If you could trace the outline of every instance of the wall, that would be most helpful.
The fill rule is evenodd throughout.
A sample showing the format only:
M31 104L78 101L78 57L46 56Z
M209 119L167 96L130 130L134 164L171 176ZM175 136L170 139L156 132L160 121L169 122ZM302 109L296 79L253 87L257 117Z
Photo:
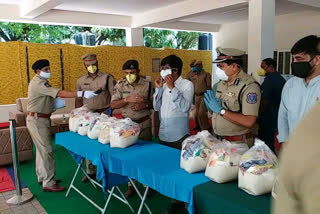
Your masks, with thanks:
M101 71L110 73L118 80L124 76L122 66L127 60L132 59L138 60L141 74L147 76L151 76L153 79L159 76L159 72L152 72L152 59L157 58L161 59L171 54L175 54L181 58L184 64L182 74L183 78L190 70L189 64L194 59L201 59L205 70L211 73L212 67L212 51L181 50L169 49L155 49L143 47L130 47L108 46L87 47L83 46L66 44L40 44L20 42L1 42L0 47L0 105L5 104L13 104L18 97L27 97L28 93L28 77L31 81L35 74L32 68L32 64L39 59L49 59L52 75L49 82L52 86L61 89L63 85L65 90L75 90L77 79L87 73L80 57L86 53L96 53Z
M320 11L307 11L303 12L285 15L277 16L275 20L275 50L283 50L290 49L296 41L303 37L308 35L313 34L320 36ZM215 40L216 46L237 48L246 51L248 50L248 21L234 23L221 25L220 31L213 34L213 39Z

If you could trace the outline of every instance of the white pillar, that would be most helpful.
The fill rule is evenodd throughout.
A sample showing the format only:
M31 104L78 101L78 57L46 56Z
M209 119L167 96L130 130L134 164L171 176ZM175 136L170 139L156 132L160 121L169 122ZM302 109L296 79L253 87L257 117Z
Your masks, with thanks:
M248 26L249 24L248 35L248 74L252 74L256 80L261 81L257 74L257 70L260 66L262 60L267 57L273 58L274 46L274 32L275 10L275 0L249 0L249 19Z
M143 32L143 28L130 28L126 29L126 46L144 46Z

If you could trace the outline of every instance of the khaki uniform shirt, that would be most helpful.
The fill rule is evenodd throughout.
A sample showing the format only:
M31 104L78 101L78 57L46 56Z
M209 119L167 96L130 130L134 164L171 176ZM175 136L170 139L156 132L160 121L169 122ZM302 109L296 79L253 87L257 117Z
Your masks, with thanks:
M243 115L247 115L258 116L261 96L260 90L260 86L255 82L254 78L247 74L240 70L238 77L232 85L228 85L227 81L219 81L216 92L216 97L220 99L224 109L237 113L242 113ZM254 128L247 128L243 126L235 124L227 120L223 117L214 113L213 112L212 121L212 126L215 134L222 136L236 136L246 134L252 132Z
M276 186L276 191L277 199L273 201L273 213L278 214L316 214L320 213L320 169L319 165L320 161L320 145L319 141L320 137L319 127L320 121L320 103L318 102L299 124L293 132L283 149L280 160L279 180Z
M47 82L49 81L42 78L38 75L36 75L30 82L28 88L28 94L27 111L30 112L46 114L51 114L54 110L53 111L53 106L54 98L56 98L57 94L58 93L60 89L54 88Z
M95 91L101 89L103 90L99 95L93 98L89 99L83 98L83 104L87 106L89 109L94 110L102 109L107 108L110 103L111 95L113 91L115 82L114 78L112 75L102 72L99 70L96 77L94 78L86 74L82 76L78 79L76 87L78 92L79 91Z
M138 94L144 97L145 100L151 103L152 103L153 95L153 90L152 83L148 81L141 77L140 77L139 81L132 84L129 83L126 79L127 78L123 78L117 82L111 101L123 99L127 97L132 94ZM151 110L149 109L144 109L140 111L134 111L130 108L134 105L132 102L121 108L123 118L124 117L128 117L134 120L138 120L146 116L151 115Z
M190 71L187 75L187 79L191 81L193 83L194 87L194 91L195 95L199 96L204 94L207 90L211 89L211 75L203 70L200 72L196 72Z

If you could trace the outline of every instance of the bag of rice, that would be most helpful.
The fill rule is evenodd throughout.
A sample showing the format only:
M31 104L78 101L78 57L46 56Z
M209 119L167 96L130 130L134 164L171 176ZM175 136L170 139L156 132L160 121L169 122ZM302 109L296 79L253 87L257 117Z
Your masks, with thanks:
M101 125L100 124L104 121L108 121L106 120L110 117L108 115L102 114L98 117L90 124L89 129L87 133L88 137L91 139L98 139L101 128Z
M100 116L100 115L101 114L97 113L88 112L88 113L80 117L80 122L78 130L78 134L83 136L87 135L87 133L89 129L90 125L96 118Z
M239 165L241 157L249 148L248 148L247 144L233 144L228 141L224 140L213 147L206 169L205 175L213 181L217 183L223 183L231 181L237 179L238 175Z
M180 162L180 167L186 170L187 172L192 173L196 172L203 171L205 170L212 147L215 143L220 142L216 139L207 131L203 131L198 133L185 139L182 144L182 148Z
M98 139L99 142L103 144L109 144L110 142L110 126L111 126L118 121L118 119L114 117L110 117L105 121L103 121L99 123L100 131Z
M134 122L129 118L125 118L125 119L119 121L113 124L110 128L110 147L113 148L125 148L135 144L139 136L140 132L140 125Z
M72 132L78 132L78 131L80 124L80 117L86 114L90 110L86 107L84 106L80 108L73 109L70 114L69 125L69 130Z
M247 151L241 158L239 171L238 175L239 183L238 182L239 187L248 193L252 195L260 195L271 192L277 173L278 162L276 156L264 142L256 138L254 146Z

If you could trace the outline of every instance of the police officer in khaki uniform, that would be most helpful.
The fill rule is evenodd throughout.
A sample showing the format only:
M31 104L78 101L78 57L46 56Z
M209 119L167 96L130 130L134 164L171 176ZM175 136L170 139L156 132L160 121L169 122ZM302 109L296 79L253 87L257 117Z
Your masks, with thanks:
M216 84L211 91L208 91L205 95L205 101L207 108L213 112L212 121L212 125L214 133L218 138L225 139L233 143L247 143L249 147L253 145L254 140L253 131L259 111L259 108L261 96L259 84L249 75L243 72L241 67L242 65L241 57L245 52L235 49L227 49L217 48L217 52L219 53L219 57L214 62L218 64L217 73L222 73L227 76L225 81L221 81Z
M151 122L151 114L153 95L153 87L151 82L146 80L139 75L139 63L135 60L129 60L123 65L122 70L125 72L126 76L117 82L112 96L111 103L111 109L121 109L122 115L123 118L127 117L140 124L141 131L139 138L143 140L152 141ZM134 189L130 184L126 193L126 197L132 197L135 193Z
M320 213L320 205L319 201L320 197L320 169L319 165L320 161L320 146L319 142L320 136L319 128L320 120L320 103L317 103L295 129L288 141L284 146L281 152L279 178L275 189L276 197L273 201L273 214L316 214Z
M28 100L27 109L28 113L27 120L27 127L34 143L36 148L36 172L39 184L42 184L44 191L57 192L63 191L66 188L59 186L57 183L61 181L55 178L55 162L51 143L50 122L50 117L55 108L60 108L65 106L55 106L57 100L54 99L57 97L69 98L78 97L84 97L88 99L98 96L92 91L85 91L71 92L58 89L51 86L48 81L51 75L49 60L43 59L35 62L32 67L36 74L34 78L30 82L28 89Z
M187 74L187 79L191 81L193 83L194 87L194 101L196 109L196 112L195 116L197 128L201 127L199 128L202 130L208 130L210 129L210 125L208 119L208 111L205 105L204 100L204 94L207 90L211 90L211 75L204 70L203 68L202 61L198 61L194 60L190 65L192 70Z
M83 63L88 73L82 76L78 79L76 87L78 91L85 90L95 91L100 90L101 92L98 96L92 99L82 99L82 103L88 107L91 110L98 112L103 112L109 107L112 94L116 81L112 75L101 71L98 66L98 62L96 54L89 53L82 56Z
M89 109L96 112L105 112L108 107L109 107L112 93L114 86L116 82L112 75L101 71L98 66L98 62L96 54L89 53L82 56L83 63L88 73L82 76L78 79L76 87L78 91L85 90L96 91L100 91L99 95L91 99L81 98L77 99L76 104L77 107L84 105ZM86 169L87 173L90 178L96 178L96 168L90 160L86 160ZM87 176L82 177L82 182L88 182L89 180Z

